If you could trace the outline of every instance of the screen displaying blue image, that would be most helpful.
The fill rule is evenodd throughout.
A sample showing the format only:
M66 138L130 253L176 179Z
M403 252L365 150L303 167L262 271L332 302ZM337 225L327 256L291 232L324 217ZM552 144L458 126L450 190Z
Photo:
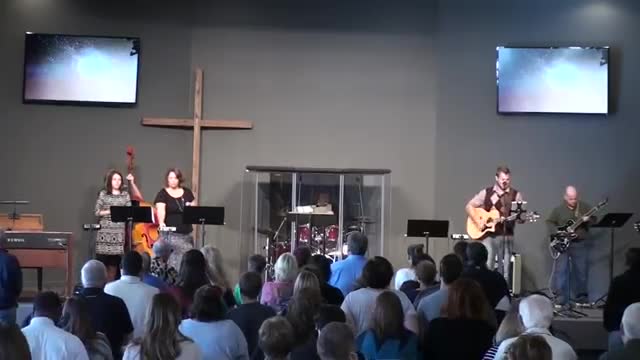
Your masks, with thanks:
M27 33L25 45L24 90L23 98L25 102L79 102L133 104L137 102L139 42L138 38L100 37L41 34Z
M608 105L609 47L528 48L498 47L496 70L498 93L498 113L569 113L602 114L608 113Z

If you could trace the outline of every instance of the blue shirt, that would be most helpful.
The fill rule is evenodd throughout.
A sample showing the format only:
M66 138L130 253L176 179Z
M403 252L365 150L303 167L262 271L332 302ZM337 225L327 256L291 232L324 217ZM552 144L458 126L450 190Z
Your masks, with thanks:
M209 322L202 322L191 319L187 319L182 321L179 327L180 332L194 341L203 353L203 360L249 360L247 342L240 328L232 320L224 320Z
M165 290L167 288L167 284L162 280L158 277L150 274L149 273L145 273L142 278L142 282L146 284L154 287L160 290L161 291Z
M356 281L360 276L367 261L367 257L360 255L350 255L347 259L334 263L331 266L332 275L329 283L333 286L339 288L345 297L347 295L354 290Z
M443 305L447 300L448 296L448 288L444 287L432 294L422 299L418 305L417 311L419 315L423 317L428 323L434 319L441 317L441 309Z

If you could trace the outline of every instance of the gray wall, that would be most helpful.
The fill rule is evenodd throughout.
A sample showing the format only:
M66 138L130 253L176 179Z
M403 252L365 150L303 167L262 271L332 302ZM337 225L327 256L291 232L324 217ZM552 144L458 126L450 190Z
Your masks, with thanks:
M152 199L163 184L162 176L168 166L190 164L190 134L177 130L145 128L139 125L141 115L180 116L189 112L190 80L190 29L176 24L148 20L113 18L108 13L97 16L94 9L84 9L79 2L63 1L10 1L2 3L8 7L6 29L2 34L1 82L3 86L0 101L3 116L0 134L0 152L4 170L0 185L0 198L32 201L23 211L44 213L45 227L50 230L74 232L76 239L76 271L86 258L87 250L85 234L81 231L83 223L96 222L92 214L96 196L107 170L114 167L126 171L126 145L134 145L138 152L137 163L140 182L144 196ZM126 34L141 36L144 40L145 62L141 69L139 107L125 109L87 107L23 105L21 101L24 31L109 35ZM59 286L60 274L45 274L45 281Z
M517 2L502 0L477 2L455 0L391 3L382 1L322 2L279 1L268 6L258 1L218 1L149 7L139 2L127 2L126 11L116 1L102 6L79 1L2 1L6 21L2 22L0 67L11 70L1 72L0 106L4 111L3 130L0 134L0 155L10 175L0 179L0 198L26 198L33 202L26 210L44 213L49 229L79 231L82 223L92 221L91 209L104 172L110 167L124 168L124 150L127 144L137 145L140 180L144 194L150 199L161 186L163 170L170 165L190 169L191 133L182 130L141 128L140 116L188 116L192 113L191 67L202 66L205 72L204 114L206 118L245 118L255 122L251 131L205 131L203 138L201 203L227 207L227 227L209 230L209 241L224 249L232 274L238 274L241 173L246 164L349 167L383 167L392 169L392 218L386 253L396 267L404 265L404 229L406 218L439 218L452 220L452 232L463 232L464 204L471 194L490 183L497 163L508 163L514 172L514 183L529 198L531 207L545 214L559 201L564 184L575 183L593 203L606 194L611 198L610 210L632 210L640 195L630 184L639 176L637 142L632 141L638 132L632 88L640 76L634 66L639 53L633 40L638 33L638 7L632 1L602 2ZM116 109L22 105L20 100L23 34L25 31L141 35L143 48L139 106L129 109ZM495 46L501 44L541 45L612 44L613 96L617 112L609 117L559 116L498 116L495 111ZM521 226L517 246L524 256L528 288L545 287L550 265L544 242L542 223ZM593 250L594 295L606 286L606 236ZM438 256L448 251L451 243L440 239L432 249ZM629 229L620 232L619 253L633 236ZM326 144L325 150L316 151L318 142ZM76 257L83 260L84 243Z
M640 132L635 88L640 78L636 64L640 53L637 43L639 12L635 1L597 2L584 1L552 2L548 1L534 2L493 1L480 4L455 0L440 3L438 18L438 63L439 77L438 94L436 212L438 216L451 218L454 230L463 230L465 200L483 187L491 184L496 164L509 164L512 170L514 186L522 191L530 202L529 206L545 215L560 202L564 186L573 183L581 190L585 199L593 203L608 195L610 199L609 211L636 211L640 194L635 184L640 174L637 136ZM512 116L497 116L495 106L495 46L501 45L566 45L593 44L611 45L612 91L615 113L607 117L570 115ZM528 288L546 288L551 262L546 246L544 222L519 226L516 249L524 255L525 281ZM605 291L608 283L608 236L599 236L593 241L591 281L592 295L597 297ZM637 243L640 239L628 226L617 234L616 271L623 269L623 249L630 243Z

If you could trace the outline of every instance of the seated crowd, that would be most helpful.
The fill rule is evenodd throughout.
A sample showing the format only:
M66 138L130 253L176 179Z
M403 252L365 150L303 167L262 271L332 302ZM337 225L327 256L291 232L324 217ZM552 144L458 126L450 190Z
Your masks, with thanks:
M408 251L411 268L399 269L394 281L394 268L386 258L377 256L366 258L368 240L362 233L353 233L348 238L349 257L335 263L323 256L312 256L308 249L280 255L273 269L273 280L264 283L266 260L260 254L249 257L248 268L235 286L228 281L221 252L212 246L186 251L178 269L171 268L166 261L168 254L163 244L157 244L154 259L131 251L122 258L120 279L107 284L107 270L101 262L92 259L82 266L82 288L65 301L53 292L41 292L35 299L32 313L20 331L13 313L23 280L15 271L15 258L0 250L0 305L10 305L0 309L0 359L155 359L198 359L345 360L368 359L557 359L570 360L578 359L570 344L556 336L551 328L553 305L549 298L537 293L512 301L504 278L487 267L487 249L479 242L456 246L456 252L443 257L438 265L417 246ZM604 360L640 358L640 301L613 288L613 301L604 312L608 328L621 339L621 345L603 356ZM639 271L640 252L628 257L630 271ZM611 285L624 284L626 278L619 278Z

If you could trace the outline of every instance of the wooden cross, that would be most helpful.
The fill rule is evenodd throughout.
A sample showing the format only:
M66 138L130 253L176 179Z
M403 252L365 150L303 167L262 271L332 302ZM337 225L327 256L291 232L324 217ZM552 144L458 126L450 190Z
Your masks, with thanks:
M177 118L158 118L142 117L142 125L147 126L193 129L192 177L192 190L199 202L200 173L201 135L201 129L253 129L252 122L244 120L202 120L203 94L203 71L199 68L195 68L194 108L193 119ZM195 238L198 238L196 230Z

